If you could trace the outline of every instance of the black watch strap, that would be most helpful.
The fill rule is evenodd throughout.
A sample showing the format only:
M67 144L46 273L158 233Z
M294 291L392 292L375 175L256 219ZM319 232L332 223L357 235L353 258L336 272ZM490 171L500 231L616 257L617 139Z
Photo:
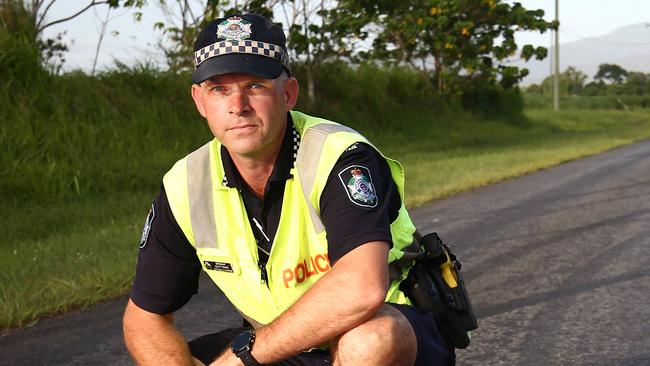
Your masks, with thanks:
M231 345L231 349L234 354L243 362L245 366L261 366L261 364L257 362L251 353L252 348L255 341L255 331L252 329L243 332L236 336Z
M255 359L252 355L250 351L251 350L246 350L235 355L243 362L245 366L261 366Z

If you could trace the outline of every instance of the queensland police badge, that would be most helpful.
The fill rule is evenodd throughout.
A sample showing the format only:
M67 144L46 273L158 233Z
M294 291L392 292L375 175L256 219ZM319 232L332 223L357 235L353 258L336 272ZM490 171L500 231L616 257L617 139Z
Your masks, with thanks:
M377 206L378 200L372 181L369 169L363 166L358 165L354 165L344 169L338 174L341 181L345 188L349 199L356 205L364 207L372 208Z
M226 40L230 40L237 41L247 39L251 37L252 29L252 23L251 23L240 17L234 16L236 17L231 17L218 24L217 37L222 38Z

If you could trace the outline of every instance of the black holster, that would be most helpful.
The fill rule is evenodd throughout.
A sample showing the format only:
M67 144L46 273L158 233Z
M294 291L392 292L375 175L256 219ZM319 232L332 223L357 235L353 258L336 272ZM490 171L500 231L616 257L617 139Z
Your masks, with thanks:
M422 249L421 255L417 258L406 279L400 284L400 288L406 295L415 307L425 310L431 310L438 323L441 333L454 348L465 349L470 342L468 332L478 328L477 323L463 279L461 272L461 264L456 256L451 252L450 247L442 242L436 232L417 238Z

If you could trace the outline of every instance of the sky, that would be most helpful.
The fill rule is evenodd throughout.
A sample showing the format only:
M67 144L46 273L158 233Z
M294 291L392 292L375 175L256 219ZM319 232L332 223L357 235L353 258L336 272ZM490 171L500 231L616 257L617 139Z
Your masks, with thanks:
M156 0L150 0L151 5L142 10L143 16L141 22L134 22L133 15L134 11L121 9L110 9L106 33L100 48L97 63L97 70L109 68L118 60L128 65L144 61L150 61L156 64L164 65L164 56L157 45L162 36L160 31L154 30L153 23L166 20L159 8L155 6ZM603 35L623 26L641 23L650 23L650 0L559 0L560 44L591 37ZM66 55L64 70L81 69L89 73L93 66L102 23L106 19L108 7L99 6L70 21L46 29L45 35L49 37L65 31L64 40L68 43L69 51ZM73 14L85 5L88 1L76 0L63 0L56 2L48 14L48 20L54 20ZM544 9L546 20L553 20L555 16L555 0L518 0L526 9ZM540 34L519 32L516 36L517 43L550 46L551 42L551 33ZM503 0L513 4L515 0Z

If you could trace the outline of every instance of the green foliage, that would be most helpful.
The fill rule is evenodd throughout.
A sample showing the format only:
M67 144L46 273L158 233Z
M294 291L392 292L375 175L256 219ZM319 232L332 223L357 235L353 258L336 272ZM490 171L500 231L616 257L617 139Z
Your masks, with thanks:
M394 121L403 118L403 110L410 108L429 111L434 116L442 116L454 108L442 98L434 94L426 75L407 68L393 68L387 69L371 64L362 64L354 69L342 62L322 64L315 76L316 98L319 102L313 105L307 102L304 94L301 95L297 109L347 123L358 129L371 129L395 127ZM302 85L306 77L306 66L299 64L292 69Z
M193 13L187 1L161 2L164 9L180 9L180 22L157 22L155 28L163 31L173 45L165 49L170 68L175 71L192 69L191 54L196 34L212 19L237 12L256 12L285 21L288 31L288 47L293 56L301 62L304 68L306 95L313 105L315 96L314 74L323 63L343 60L356 64L365 61L412 67L426 73L433 72L432 82L439 95L461 97L465 90L471 89L474 96L478 87L487 89L477 94L486 94L498 89L514 88L529 71L504 64L506 59L518 53L521 58L527 60L531 58L544 59L547 55L546 48L524 45L519 49L514 39L515 31L526 30L545 31L558 26L555 22L545 22L542 10L527 10L518 3L510 4L502 0L462 0L388 1L342 0L327 2L288 0L275 1L265 0L250 0L239 2L213 0L205 2L198 14ZM360 51L371 33L375 36L372 51ZM426 64L433 60L433 65Z
M560 95L578 95L582 93L585 87L585 83L588 77L581 71L570 65L565 71L559 74L559 79ZM542 81L541 85L537 85L527 90L530 93L535 93L545 95L551 95L553 88L554 76L548 76Z
M426 0L420 1L386 2L346 1L350 12L364 11L381 29L375 41L372 57L397 64L409 64L416 68L420 62L425 65L428 59L434 59L434 82L438 91L460 94L471 84L499 83L505 89L513 87L529 72L525 69L503 65L502 61L515 54L518 48L514 39L515 30L535 30L543 32L558 25L544 21L542 10L528 11L518 3L511 4L498 0ZM545 48L526 45L521 48L520 57L527 60L533 57L543 59L548 54Z
M272 18L273 14L267 4L268 0L248 0L244 1L218 0L207 0L202 4L199 13L194 12L190 3L185 0L178 0L174 1L162 1L158 4L166 14L178 14L174 17L169 17L164 21L155 22L154 29L162 32L163 36L167 38L171 46L161 41L159 45L164 51L170 70L174 72L184 72L193 70L194 66L192 56L195 42L200 32L214 19L232 14L252 12L264 15ZM142 13L137 13L140 18Z
M556 23L543 21L543 10L527 10L518 3L510 4L502 0L434 0L393 2L389 1L343 0L324 2L289 0L274 1L268 0L211 0L201 3L199 10L188 1L176 0L157 3L168 19L154 23L154 29L160 30L169 42L160 42L171 72L186 72L193 69L192 54L194 42L199 32L213 19L235 13L254 12L284 20L288 29L288 49L303 67L307 98L312 106L315 101L315 75L324 63L344 61L356 65L367 62L419 69L425 75L431 75L430 80L440 98L455 102L461 100L465 106L484 105L486 100L494 101L500 92L514 87L529 71L504 64L505 60L518 52L522 59L543 59L547 54L546 48L524 45L519 49L514 39L515 30L536 30L541 32L557 27ZM59 38L39 41L41 57L51 73L58 73L66 47ZM36 34L46 27L64 20L42 23L46 12L39 13L38 9L49 0L33 0L32 13L40 16L25 27L35 30ZM111 0L105 3L112 7L141 8L147 0ZM371 33L375 36L372 51L359 51L364 48ZM24 2L17 0L0 0L16 5L25 11ZM105 2L91 2L76 15ZM136 11L135 20L141 19L143 13ZM170 15L179 12L176 20Z
M591 96L604 95L608 94L608 88L607 86L603 81L593 82L594 81L587 83L582 90L581 95L587 96Z
M560 103L561 109L584 110L633 110L650 108L650 95L623 95L619 96L615 95L590 95L585 94L578 96L560 96ZM524 98L524 104L526 109L530 108L541 109L552 109L553 105L553 97L529 93L525 93Z
M13 192L2 195L2 199L18 201L57 201L100 196L143 189L150 191L159 185L159 173L169 166L174 157L197 146L211 137L188 97L189 75L180 76L155 70L148 64L132 68L121 67L95 78L79 73L47 78L38 84L32 83L29 88L22 91L4 88L0 92L0 142L4 147L4 152L0 158L0 192ZM186 128L193 124L196 128Z
M21 89L47 76L42 66L42 60L35 30L32 26L34 19L26 9L20 3L10 0L0 0L0 77L2 81L0 88L7 90L14 88Z
M600 96L617 96L610 99L622 106L628 105L620 100L624 96L640 96L650 94L650 74L632 71L628 72L619 66L614 64L600 64L598 73L594 77L595 80L585 84L587 77L584 73L570 66L565 71L560 74L560 96L566 96L567 95L589 97ZM526 89L527 93L536 95L549 96L552 94L553 77L549 76L539 85L534 84ZM632 106L645 106L645 103L639 103L633 102ZM613 107L613 103L605 102L606 106Z
M600 64L599 67L598 72L594 75L594 79L601 81L609 81L615 84L620 84L624 81L627 76L627 71L621 67L615 64Z
M108 0L98 1L94 0L81 5L60 18L56 19L51 19L49 12L52 6L57 0L0 0L0 20L3 24L1 27L15 33L21 33L28 36L26 44L24 39L19 41L32 47L36 45L39 52L38 60L40 65L51 73L59 73L65 61L65 53L69 49L63 41L63 37L66 32L59 33L51 38L43 38L43 31L54 25L64 23L79 16L94 7L107 5L111 8L122 7L141 8L147 0Z
M152 193L128 193L108 197L93 197L73 201L45 203L30 201L13 204L2 203L0 235L3 239L0 246L0 329L30 325L37 317L64 312L125 294L130 287L137 253L137 243L148 205L152 199Z
M464 91L462 95L462 104L465 110L473 111L485 118L493 116L498 116L509 121L516 122L522 120L523 100L520 92L518 88L504 88L501 86L485 82L480 84L476 83L470 84Z
M621 94L628 95L646 95L650 94L650 74L646 74L641 72L630 71L628 72L625 84L620 89Z
M368 32L363 29L371 20L362 14L354 14L341 7L343 2L337 1L328 3L297 0L288 0L284 3L290 3L297 13L293 15L293 20L289 26L288 48L305 66L316 65L327 61L347 59L357 62L356 53L357 43L368 38Z

